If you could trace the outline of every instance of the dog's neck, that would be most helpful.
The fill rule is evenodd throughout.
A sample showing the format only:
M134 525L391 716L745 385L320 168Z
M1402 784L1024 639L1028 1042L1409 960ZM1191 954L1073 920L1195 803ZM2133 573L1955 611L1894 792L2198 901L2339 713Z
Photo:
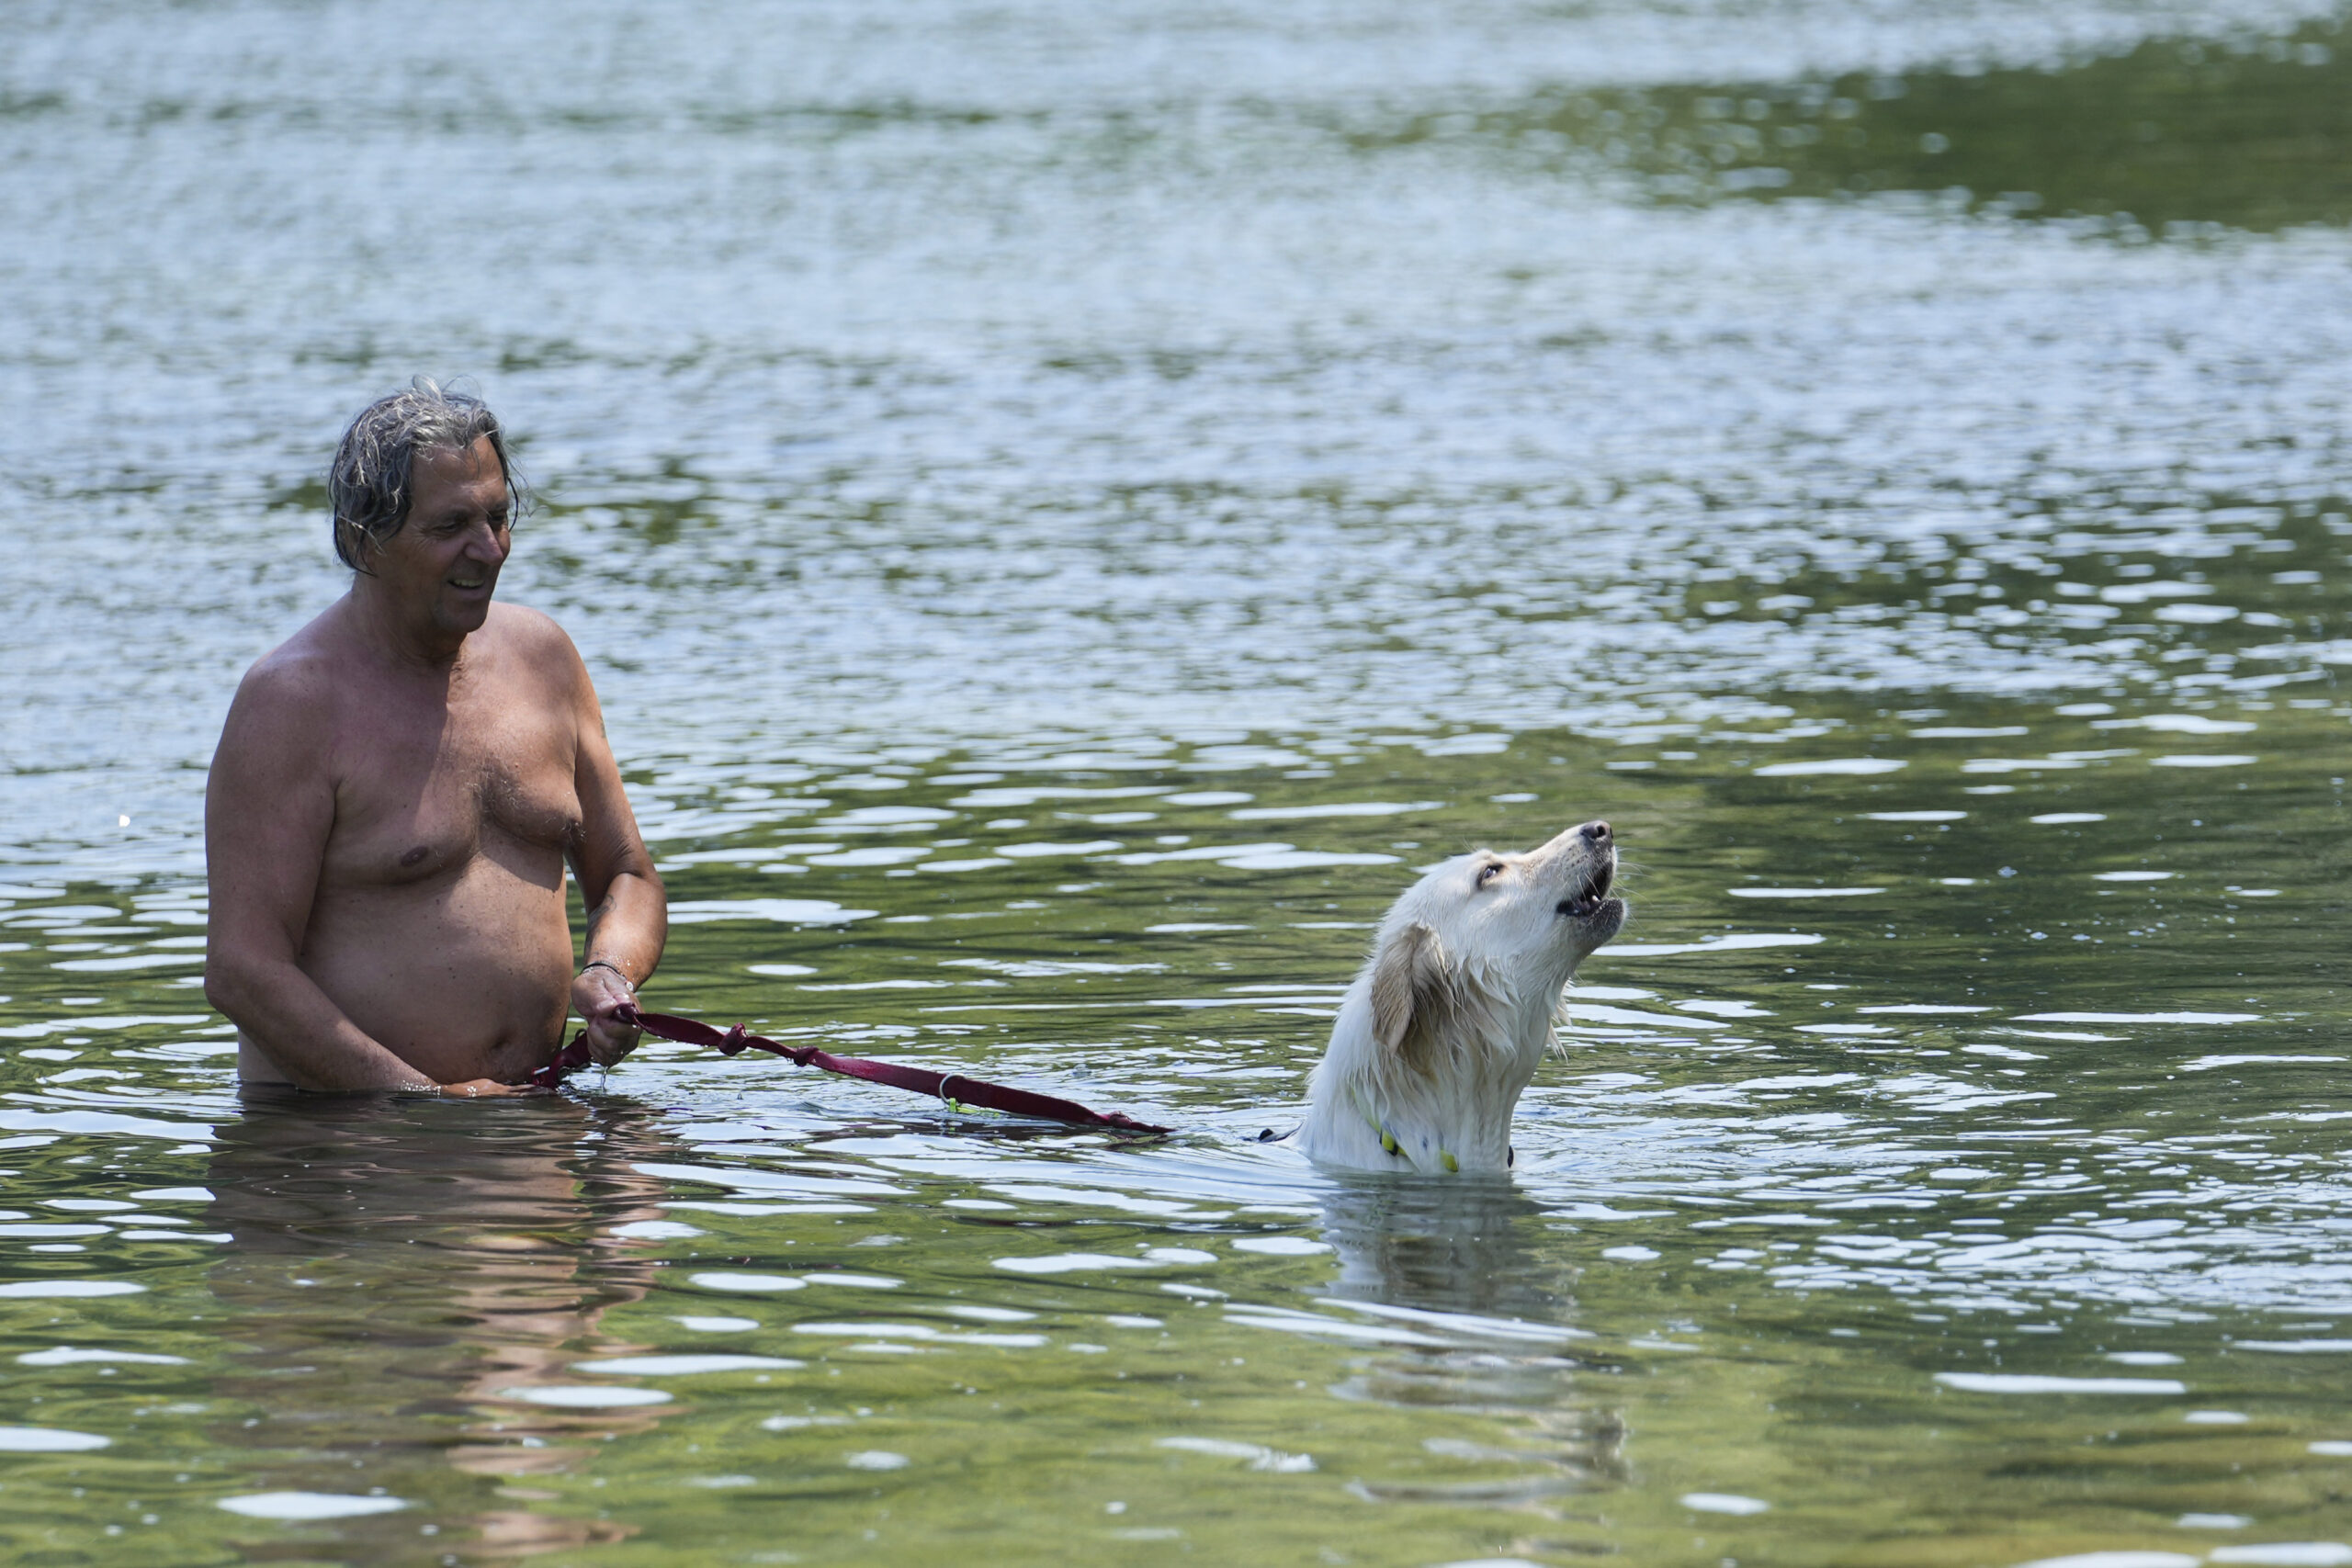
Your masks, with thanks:
M1516 1103L1554 1041L1553 1021L1565 975L1558 984L1521 990L1496 966L1476 966L1464 972L1464 1006L1427 1061L1416 1067L1394 1053L1370 1048L1369 996L1364 983L1351 987L1334 1027L1332 1045L1311 1082L1312 1104L1300 1140L1312 1158L1351 1166L1430 1172L1501 1171L1512 1163L1510 1132Z

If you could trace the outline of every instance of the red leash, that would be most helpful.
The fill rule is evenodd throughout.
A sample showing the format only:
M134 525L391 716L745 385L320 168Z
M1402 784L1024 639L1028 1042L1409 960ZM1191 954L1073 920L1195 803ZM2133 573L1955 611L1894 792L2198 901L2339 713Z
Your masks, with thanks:
M1140 1122L1118 1112L1100 1113L1076 1102L975 1079L862 1058L839 1056L814 1046L791 1046L748 1032L740 1023L724 1032L695 1019L647 1012L628 1003L614 1011L616 1019L668 1042L711 1046L729 1057L748 1048L784 1057L797 1065L1014 1115L1153 1135L1165 1135L1172 1130ZM591 1063L584 1032L575 1038L552 1063L531 1077L532 1084L553 1089L571 1072Z

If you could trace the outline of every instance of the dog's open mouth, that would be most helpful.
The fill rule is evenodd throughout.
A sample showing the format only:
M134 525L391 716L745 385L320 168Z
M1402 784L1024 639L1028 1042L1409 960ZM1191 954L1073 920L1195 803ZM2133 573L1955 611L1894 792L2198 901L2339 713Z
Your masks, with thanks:
M1589 918L1600 912L1613 878L1613 858L1601 862L1589 874L1586 885L1576 893L1559 902L1555 908L1558 914L1581 919Z

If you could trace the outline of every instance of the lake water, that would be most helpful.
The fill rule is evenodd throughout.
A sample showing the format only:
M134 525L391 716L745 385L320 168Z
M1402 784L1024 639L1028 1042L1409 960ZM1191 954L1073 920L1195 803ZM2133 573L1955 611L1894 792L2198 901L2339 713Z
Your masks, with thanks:
M2343 979L2352 662L2352 33L2318 4L1819 2L853 5L31 4L0 14L0 491L10 547L0 716L0 1543L20 1563L1566 1563L2161 1567L2352 1563L2352 1045ZM808 1042L1029 1085L1180 1128L1161 1143L989 1122L865 1085L657 1043L556 1099L493 1105L239 1099L229 1030L200 1000L202 772L238 671L336 593L319 476L351 412L415 372L475 377L541 491L504 590L562 618L590 660L677 923L650 1003ZM1595 816L1618 829L1634 924L1586 965L1499 1182L1340 1178L1250 1139L1287 1125L1371 925L1419 865L1478 843L1520 849Z

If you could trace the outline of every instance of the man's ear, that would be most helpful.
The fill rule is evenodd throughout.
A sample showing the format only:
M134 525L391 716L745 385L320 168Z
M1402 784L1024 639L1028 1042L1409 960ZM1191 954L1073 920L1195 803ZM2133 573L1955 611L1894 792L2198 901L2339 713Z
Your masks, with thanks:
M1382 948L1375 960L1371 988L1374 1038L1385 1050L1417 1070L1428 1071L1430 1048L1458 1003L1458 980L1452 971L1436 930L1425 923L1416 922L1404 928Z

